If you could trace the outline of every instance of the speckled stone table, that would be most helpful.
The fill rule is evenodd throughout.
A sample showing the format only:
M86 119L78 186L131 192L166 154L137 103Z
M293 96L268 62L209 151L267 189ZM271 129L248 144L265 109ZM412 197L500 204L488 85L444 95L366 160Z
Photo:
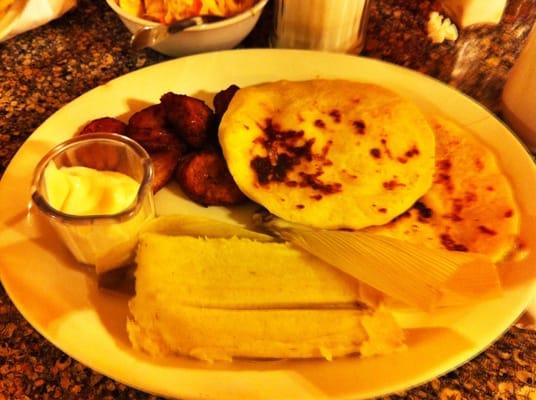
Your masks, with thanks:
M107 7L104 0L80 0L78 7L57 21L0 44L0 175L4 171L13 155L35 128L60 107L92 88L128 72L162 61L167 58L150 50L135 53L128 48L129 34L115 15ZM476 27L463 31L458 41L435 45L428 41L424 32L426 17L437 5L430 1L406 0L378 0L373 3L364 54L416 69L446 82L472 96L500 115L500 93L508 72L514 62L536 16L536 0L514 0L510 2L502 24L494 27ZM156 397L134 390L92 371L64 354L44 339L26 322L13 305L0 284L0 399L152 399ZM447 375L414 389L387 397L396 399L536 399L536 331L513 327L484 353ZM242 46L266 46L271 14L269 8L255 29Z

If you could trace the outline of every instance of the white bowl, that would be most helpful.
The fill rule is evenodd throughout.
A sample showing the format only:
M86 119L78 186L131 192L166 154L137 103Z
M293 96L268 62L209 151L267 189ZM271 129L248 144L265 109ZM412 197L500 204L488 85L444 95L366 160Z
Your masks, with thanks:
M220 21L189 28L181 32L173 34L169 37L151 48L163 54L175 57L180 56L212 51L228 49L235 47L249 34L257 22L264 7L269 0L260 0L253 7L230 18ZM144 27L151 26L158 26L156 22L133 16L127 13L119 7L115 0L106 0L108 4L117 14L126 27L133 33Z

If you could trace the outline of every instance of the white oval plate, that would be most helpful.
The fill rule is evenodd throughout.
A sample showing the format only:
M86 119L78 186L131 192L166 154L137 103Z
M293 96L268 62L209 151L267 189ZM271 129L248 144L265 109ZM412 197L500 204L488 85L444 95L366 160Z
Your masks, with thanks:
M237 50L193 56L170 61L133 72L90 91L61 109L36 130L13 159L0 184L0 268L2 281L12 300L27 320L47 339L69 355L97 371L136 388L166 396L185 398L251 399L312 398L364 398L386 394L423 383L458 366L483 350L512 324L529 302L535 292L534 277L536 254L532 250L526 261L500 265L506 288L503 297L427 315L399 315L401 323L443 327L408 330L408 350L397 354L366 359L346 358L330 362L318 360L259 362L249 361L209 364L179 357L156 361L130 348L125 328L127 298L118 294L98 290L92 273L75 262L46 224L28 213L30 183L33 169L40 158L57 143L72 136L86 121L103 116L118 116L125 121L133 111L155 102L167 91L190 94L208 100L218 91L233 83L241 86L281 79L342 78L378 83L411 98L429 112L440 112L468 127L496 152L502 166L511 179L523 214L522 239L529 250L536 249L536 205L533 194L536 187L536 170L530 157L509 130L477 103L446 85L418 73L382 62L352 56L292 50ZM200 207L183 198L175 185L171 185L156 196L159 213L197 213L230 220L239 219L244 210Z

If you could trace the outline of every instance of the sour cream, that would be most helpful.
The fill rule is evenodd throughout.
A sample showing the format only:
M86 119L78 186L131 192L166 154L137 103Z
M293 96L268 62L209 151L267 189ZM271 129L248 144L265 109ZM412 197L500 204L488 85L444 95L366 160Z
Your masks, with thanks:
M100 215L113 215L125 210L134 203L140 186L138 182L129 176L115 171L103 171L81 166L66 167L56 168L54 164L50 164L45 171L47 198L50 205L57 210L67 214L79 216Z
M102 171L82 166L63 167L57 168L54 163L50 163L43 172L46 200L51 207L67 215L62 218L50 218L50 222L75 258L83 264L94 265L99 274L118 267L131 261L135 251L138 233L143 225L155 215L154 202L150 188L141 193L139 199L140 183L126 174L112 171ZM119 214L127 210L133 210L129 215Z

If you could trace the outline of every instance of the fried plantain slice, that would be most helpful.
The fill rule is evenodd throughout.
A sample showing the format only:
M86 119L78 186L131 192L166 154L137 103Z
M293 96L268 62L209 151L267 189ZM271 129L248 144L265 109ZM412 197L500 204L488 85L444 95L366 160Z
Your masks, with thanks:
M235 94L240 88L237 85L233 84L228 87L228 88L221 91L217 93L213 100L214 110L215 108L215 113L218 119L222 119L221 118L227 109L230 102Z
M198 149L203 147L208 143L210 133L214 125L214 113L203 101L186 95L180 95L170 92L168 92L161 97L161 103L165 110L165 114L169 123L176 133L189 145Z
M127 127L125 123L115 118L109 117L103 117L91 121L83 127L79 134L82 135L92 133L115 133L123 135L125 134Z
M153 190L155 193L167 184L171 178L176 167L179 159L187 150L185 143L172 133L167 122L165 110L161 104L156 104L145 108L137 112L131 116L127 129L127 135L142 145L149 154L153 162L154 169Z
M139 143L149 152L154 151L161 151L166 149L177 141L170 129L168 128L165 110L161 104L156 104L147 107L133 114L129 120L126 134Z
M153 163L154 174L152 186L153 193L157 192L165 186L173 176L173 174L176 168L181 155L179 148L171 147L168 149L163 151L153 152L149 154Z
M76 155L80 162L87 167L99 170L114 170L118 165L120 161L118 153L110 148L105 148L97 143L76 150ZM79 135L85 135L95 133L115 133L124 135L126 131L126 124L116 118L108 117L104 117L93 120L86 124L78 134Z
M235 205L243 202L247 199L237 186L230 174L223 156L216 150L209 149L196 153L191 154L184 159L176 170L175 177L186 195L194 201L205 206L214 205Z

